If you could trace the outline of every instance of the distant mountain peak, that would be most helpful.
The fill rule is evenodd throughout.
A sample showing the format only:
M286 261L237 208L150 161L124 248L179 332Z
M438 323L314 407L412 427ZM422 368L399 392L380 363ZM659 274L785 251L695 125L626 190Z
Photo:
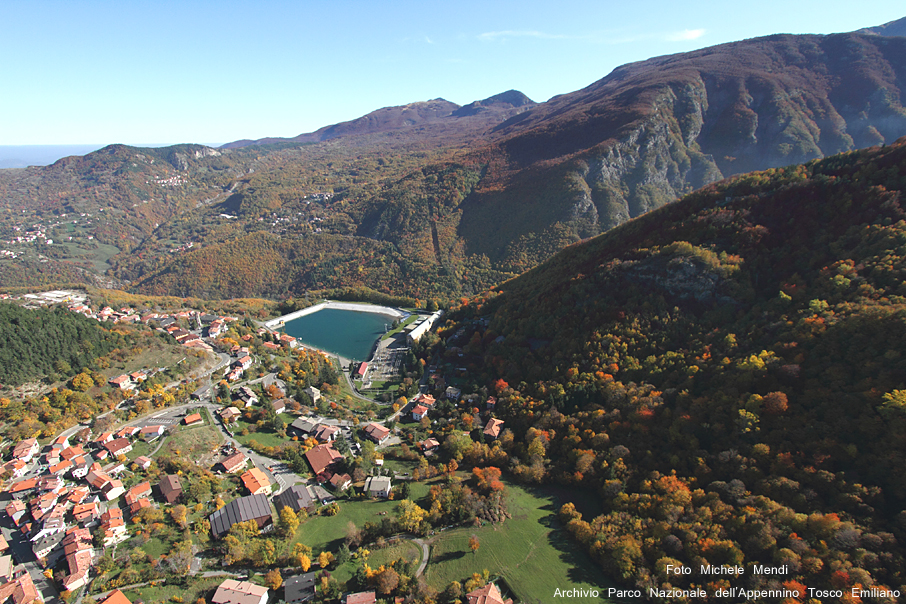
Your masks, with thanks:
M871 34L885 36L906 36L906 17L889 22L882 25L858 30L854 33Z
M534 105L534 101L521 92L514 90L510 90L490 97L485 99L473 102L460 108L453 112L453 115L457 117L465 117L492 110L506 110Z

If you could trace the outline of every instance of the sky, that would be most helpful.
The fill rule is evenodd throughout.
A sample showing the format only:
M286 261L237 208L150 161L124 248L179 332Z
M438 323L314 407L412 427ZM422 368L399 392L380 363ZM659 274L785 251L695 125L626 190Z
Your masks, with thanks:
M0 145L224 143L244 138L289 137L360 116L379 108L438 98L464 104L515 88L538 102L588 86L622 64L773 33L832 33L879 25L906 16L903 1L767 0L729 7L727 2L572 0L475 1L387 0L203 1L4 0L0 5Z

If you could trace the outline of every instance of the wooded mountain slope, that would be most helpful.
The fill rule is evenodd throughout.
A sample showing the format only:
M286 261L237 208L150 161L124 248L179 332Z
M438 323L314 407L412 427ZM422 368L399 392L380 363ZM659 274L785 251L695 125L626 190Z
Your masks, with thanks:
M906 236L906 138L893 145L839 155L805 165L754 173L719 182L592 240L563 250L541 266L463 305L440 335L457 348L436 350L468 369L472 386L498 389L497 413L516 433L510 471L528 481L554 480L595 490L601 497L602 507L581 514L568 505L560 516L574 536L612 576L632 585L798 587L903 586L906 536ZM774 577L747 572L741 578L666 575L665 565L680 563L697 570L702 565L788 565L788 575Z

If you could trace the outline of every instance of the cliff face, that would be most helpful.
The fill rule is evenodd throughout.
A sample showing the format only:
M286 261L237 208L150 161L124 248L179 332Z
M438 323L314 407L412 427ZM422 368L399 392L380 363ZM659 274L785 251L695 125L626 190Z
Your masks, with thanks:
M465 206L461 231L470 249L517 269L542 257L527 257L510 242L540 237L559 228L561 244L600 233L710 183L735 174L800 163L849 150L891 142L906 134L906 112L900 95L906 87L906 39L873 35L842 34L827 36L771 36L626 65L583 90L555 98L505 122L495 130L506 167L481 183ZM496 216L506 216L505 236L492 238L485 224Z

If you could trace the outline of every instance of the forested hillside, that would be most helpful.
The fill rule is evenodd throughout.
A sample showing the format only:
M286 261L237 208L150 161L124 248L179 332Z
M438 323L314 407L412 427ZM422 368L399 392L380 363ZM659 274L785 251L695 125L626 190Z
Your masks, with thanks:
M79 372L97 359L125 342L123 336L102 328L98 322L62 308L44 309L27 309L12 303L0 303L0 385L13 386L48 376L67 378Z
M755 173L719 182L595 239L568 248L534 270L460 306L432 351L467 369L471 388L497 390L496 412L515 433L508 447L510 473L527 482L556 481L593 490L602 500L599 510L564 505L560 520L609 575L629 585L652 586L838 587L903 586L906 548L906 256L906 139L894 145L844 154L803 165ZM701 564L747 566L744 577L708 577L696 573ZM789 573L775 577L751 573L753 563L787 567ZM666 575L667 564L696 568L692 575Z

